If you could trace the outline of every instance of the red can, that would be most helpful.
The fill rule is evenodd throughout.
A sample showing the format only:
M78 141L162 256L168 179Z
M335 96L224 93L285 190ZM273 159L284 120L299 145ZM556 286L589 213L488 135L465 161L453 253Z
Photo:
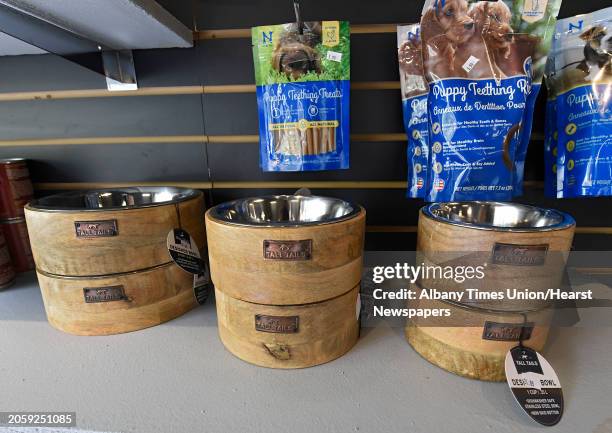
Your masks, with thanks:
M14 270L6 241L2 233L0 231L0 291L10 286L14 283L16 274Z
M0 159L0 219L8 219L24 216L24 207L33 197L33 186L30 177L26 159L19 158L11 158L9 159Z
M24 218L11 218L0 222L0 228L6 241L15 272L19 273L35 269L35 265L31 249L26 223Z

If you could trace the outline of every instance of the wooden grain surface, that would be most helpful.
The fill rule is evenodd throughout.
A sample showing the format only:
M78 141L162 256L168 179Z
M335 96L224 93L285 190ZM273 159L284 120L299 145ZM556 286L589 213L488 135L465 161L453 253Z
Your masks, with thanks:
M560 230L536 232L517 232L482 230L441 222L427 216L421 210L419 217L417 244L417 261L429 265L460 267L483 267L484 279L472 278L463 283L435 276L423 279L421 283L425 288L445 291L454 290L476 289L482 291L517 290L535 292L561 287L564 276L565 263L573 242L575 227L573 226ZM549 301L543 300L505 300L501 301L495 300L472 300L470 304L486 308L517 311L544 307ZM510 254L524 254L529 257L529 250L535 248L545 249L536 253L540 257L542 262L529 265L503 263L494 259L496 248L506 248L508 252L500 252L502 256Z
M515 341L495 341L483 339L483 329L487 321L504 324L521 324L527 321L535 324L531 337L524 343L537 351L542 351L547 341L551 317L553 310L546 310L524 316L520 314L488 313L456 307L439 301L422 300L412 303L411 308L450 309L451 319L412 319L405 330L407 340L418 353L432 363L450 372L469 378L490 381L505 381L504 362L506 353L519 343Z
M571 247L575 230L575 225L561 230L534 232L515 232L474 229L441 222L428 217L421 211L419 215L417 250L424 253L435 252L461 253L491 251L496 243L503 243L521 245L536 245L547 244L549 251L568 252Z
M284 369L309 367L328 362L343 355L353 347L359 337L359 326L357 310L359 286L336 298L319 303L295 306L269 306L250 303L233 298L216 289L216 297L219 335L226 348L240 359L259 366ZM298 318L298 331L294 333L274 333L255 330L255 315Z
M145 271L105 277L62 278L54 277L38 272L38 278L48 319L51 325L64 332L79 335L108 335L134 331L157 325L177 317L198 305L193 291L193 276L173 263ZM127 299L109 302L85 303L84 288L100 288L122 286Z
M147 208L74 212L50 212L40 211L29 206L26 209L26 217L33 254L38 269L47 273L63 276L85 276L113 274L140 270L167 263L171 260L166 243L168 233L179 226L188 231L200 248L205 244L203 216L204 209L203 194L199 193L195 198L175 204L160 205ZM75 222L104 221L115 220L117 225L117 236L101 237L76 237Z
M363 209L358 215L348 220L335 223L312 226L281 228L251 227L228 224L211 218L209 210L206 215L207 238L212 281L217 289L227 295L249 302L272 305L292 305L318 302L339 296L357 285L361 279L363 246L365 230L365 212ZM266 240L279 241L312 241L312 257L308 260L283 260L265 259L264 254L264 244Z

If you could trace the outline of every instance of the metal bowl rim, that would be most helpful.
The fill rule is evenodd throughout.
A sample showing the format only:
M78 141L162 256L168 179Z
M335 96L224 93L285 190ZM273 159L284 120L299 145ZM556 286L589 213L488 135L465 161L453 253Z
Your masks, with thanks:
M164 206L184 202L203 195L202 191L190 188L186 188L170 186L144 186L142 187L136 186L134 187L123 187L99 189L72 191L48 196L41 199L34 199L26 205L26 209L34 211L61 213L66 213L97 212L131 210ZM41 205L39 201L49 198L56 197L85 195L90 193L119 192L151 192L163 190L168 189L182 195L182 197L162 202L129 206L118 206L98 208L64 208L56 206L49 206Z
M0 158L0 164L4 165L9 164L24 162L28 162L26 158L14 157L16 158Z
M352 219L360 214L364 210L361 206L353 202L347 201L339 198L323 196L304 196L288 194L281 194L279 195L273 195L255 196L229 201L215 206L208 210L208 214L211 219L225 224L243 227L260 228L295 228L333 224ZM290 197L313 198L321 198L339 202L349 206L353 210L345 215L324 221L313 221L300 223L292 222L273 222L251 223L239 222L228 220L222 217L219 211L221 209L227 209L239 203L260 199L269 199L290 198Z
M471 202L456 202L434 203L425 206L420 210L425 216L438 222L478 230L504 232L529 233L554 231L567 229L576 225L574 218L567 213L553 209L548 209L536 206L517 203L489 201L475 201ZM503 227L474 223L451 221L434 214L431 210L442 205L467 205L465 204L512 206L527 208L543 212L554 213L560 217L560 222L553 225L542 227Z

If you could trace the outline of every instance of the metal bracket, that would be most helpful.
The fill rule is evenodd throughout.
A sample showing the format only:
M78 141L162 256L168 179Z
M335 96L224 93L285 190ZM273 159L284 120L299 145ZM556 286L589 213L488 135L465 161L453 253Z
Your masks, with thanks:
M138 88L132 50L119 50L117 51L102 51L102 59L106 80L108 91L118 91L135 90Z
M5 4L0 3L0 31L29 44L48 52L62 57L85 68L107 77L107 86L109 90L126 90L122 85L128 85L130 90L137 88L135 70L131 51L117 51L39 18ZM117 85L121 85L121 89L117 89Z

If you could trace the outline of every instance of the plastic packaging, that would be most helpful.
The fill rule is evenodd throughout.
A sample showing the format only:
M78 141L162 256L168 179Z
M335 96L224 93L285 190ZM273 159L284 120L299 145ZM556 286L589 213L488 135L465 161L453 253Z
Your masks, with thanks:
M561 4L561 0L547 1L541 1L523 0L523 1L506 2L517 11L513 14L516 20L513 26L515 33L514 38L525 38L535 44L533 57L532 78L531 90L528 96L526 109L521 128L520 138L515 156L514 173L514 196L523 196L524 171L528 148L530 143L536 102L541 88L548 55L550 51L558 14ZM541 7L545 8L545 13L543 17L538 13Z
M551 80L556 96L556 119L558 135L557 158L557 198L570 198L584 196L612 196L612 8L607 8L590 14L559 20L555 37L555 65Z
M256 27L252 29L252 39L259 113L260 165L264 171L303 171L343 169L349 168L350 29L347 21L320 21Z
M408 142L407 151L408 179L407 198L423 198L426 194L427 169L429 148L428 143L428 125L427 104L428 86L424 76L422 57L422 49L419 24L413 24L397 27L398 50L404 125Z
M537 1L527 0L469 1L463 0L426 0L421 21L424 67L430 86L428 105L430 125L430 161L427 199L431 201L512 200L515 187L515 158L522 139L523 123L533 115L531 100L533 69L543 68L541 56L546 51L543 36L548 29L524 35L518 32L538 22L545 29L554 26L554 19L560 0Z
M557 197L557 149L558 135L556 115L556 96L554 86L550 77L554 72L554 57L551 55L548 60L545 73L548 96L546 104L544 143L544 153L545 175L544 186L545 196L551 198Z

